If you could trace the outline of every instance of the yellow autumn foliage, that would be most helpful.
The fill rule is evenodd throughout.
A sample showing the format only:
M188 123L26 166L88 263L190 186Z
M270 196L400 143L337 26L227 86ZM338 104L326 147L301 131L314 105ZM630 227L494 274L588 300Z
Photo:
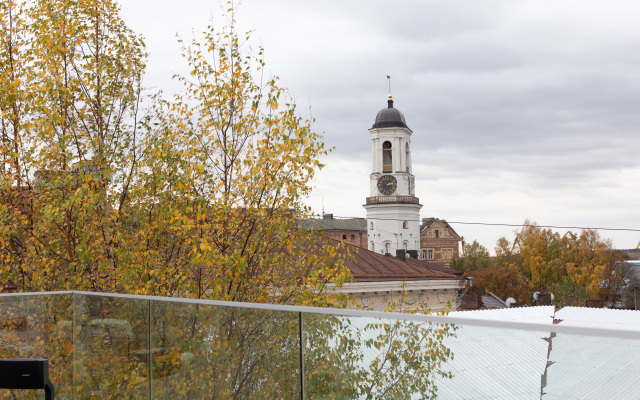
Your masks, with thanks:
M266 75L261 48L254 53L242 45L249 36L236 33L233 6L225 15L229 24L218 30L212 24L199 40L180 44L190 72L180 79L185 91L170 99L143 90L146 55L144 41L122 22L116 3L110 0L0 0L0 118L0 284L3 290L20 292L78 290L316 306L341 306L347 300L329 289L331 283L340 286L351 277L343 262L349 253L313 233L298 229L297 220L311 214L304 204L313 175L322 167L318 159L328 151L309 121L298 116L294 102L275 77ZM373 322L354 330L348 318L315 314L304 317L304 338L299 338L299 314L198 304L158 302L79 294L6 297L0 304L0 320L21 322L9 326L18 335L0 335L3 357L48 357L60 396L84 398L147 398L152 377L154 396L169 398L290 398L299 393L299 346L304 340L306 393L324 398L362 398L368 396L402 399L409 394L435 396L434 376L451 376L441 368L453 354L442 342L455 328L425 323ZM362 348L380 351L370 366L363 362ZM144 363L154 349L153 364ZM34 341L24 332L39 332ZM374 334L375 344L364 335Z
M212 28L203 33L201 43L180 44L191 74L178 78L184 85L184 92L168 100L142 89L147 54L142 38L130 30L120 18L118 5L111 0L3 1L0 84L2 121L0 200L0 280L7 290L40 291L69 289L229 300L318 305L333 305L342 298L326 290L328 282L340 285L350 277L339 252L326 251L332 246L297 228L296 219L310 215L303 202L310 191L309 181L320 168L319 157L327 153L321 136L312 131L311 122L297 116L295 105L275 77L265 75L261 48L255 55L241 47L231 11L229 25L219 31Z

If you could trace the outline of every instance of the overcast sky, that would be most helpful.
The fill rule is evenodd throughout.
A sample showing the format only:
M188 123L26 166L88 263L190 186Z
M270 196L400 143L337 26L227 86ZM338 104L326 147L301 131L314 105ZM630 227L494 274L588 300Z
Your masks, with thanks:
M413 131L412 146L416 193L423 205L421 215L454 221L520 224L527 218L542 225L601 227L640 229L640 1L524 1L362 0L358 1L246 0L240 6L237 18L241 30L254 29L253 43L265 47L267 67L296 98L302 116L313 115L317 132L323 132L327 145L336 147L315 181L316 188L308 203L316 210L346 217L365 217L362 205L368 195L371 151L369 130L379 109L385 107L388 88L387 75L391 75L391 89L396 105ZM186 70L174 35L189 39L211 23L222 24L221 7L217 1L189 0L125 0L121 2L123 19L133 30L145 37L150 56L145 84L170 92L180 88L170 77ZM453 224L454 229L468 241L476 239L492 252L498 237L513 239L513 228ZM640 232L601 231L601 236L611 238L617 248L635 248L640 240Z

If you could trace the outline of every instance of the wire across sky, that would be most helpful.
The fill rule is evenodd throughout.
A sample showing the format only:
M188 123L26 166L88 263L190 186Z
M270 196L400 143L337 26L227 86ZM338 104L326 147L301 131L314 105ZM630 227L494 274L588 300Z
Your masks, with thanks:
M494 226L517 227L534 227L558 229L573 229L586 230L590 229L594 230L613 231L617 231L640 232L640 229L628 228L591 227L568 226L550 225L526 224L487 223L483 222L447 221L446 219L446 223L453 224L478 225L483 226ZM366 219L361 217L353 217L333 216L333 218L342 219ZM377 218L378 220L395 221L403 221L399 219L387 218Z

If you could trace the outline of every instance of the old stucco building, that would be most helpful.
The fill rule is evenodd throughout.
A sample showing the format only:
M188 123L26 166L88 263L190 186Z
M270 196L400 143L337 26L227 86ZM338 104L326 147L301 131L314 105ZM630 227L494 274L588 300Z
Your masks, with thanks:
M360 306L366 309L385 310L391 302L396 302L396 311L404 311L414 307L427 306L433 311L439 311L445 309L455 309L457 293L465 287L466 282L462 272L413 258L402 258L403 250L399 251L398 257L392 257L347 244L351 259L345 262L353 277L352 281L345 284L339 291L353 297Z

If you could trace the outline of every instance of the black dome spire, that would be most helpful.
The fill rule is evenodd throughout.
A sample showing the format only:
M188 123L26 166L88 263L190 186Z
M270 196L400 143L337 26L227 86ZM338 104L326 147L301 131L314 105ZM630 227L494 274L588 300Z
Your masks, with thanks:
M405 121L404 115L397 109L393 107L393 102L392 97L393 96L389 95L388 103L388 107L383 109L378 112L372 129L378 128L399 127L408 128Z

